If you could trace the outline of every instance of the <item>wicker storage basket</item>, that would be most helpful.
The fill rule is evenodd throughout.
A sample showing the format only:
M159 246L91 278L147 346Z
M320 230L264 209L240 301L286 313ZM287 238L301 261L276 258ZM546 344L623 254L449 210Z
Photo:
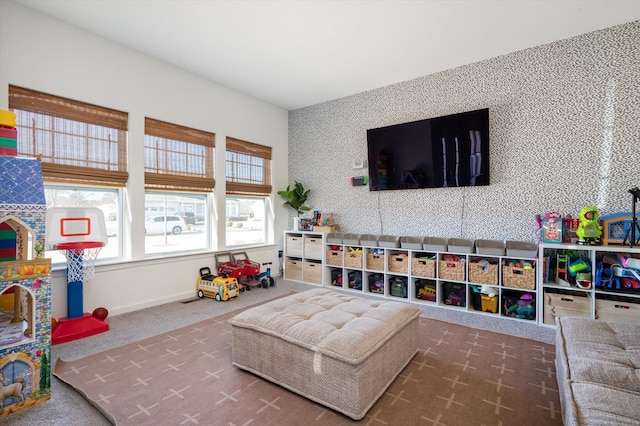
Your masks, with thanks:
M535 268L527 269L507 265L503 265L503 285L506 287L525 289L531 290L535 289Z
M498 285L498 264L487 264L476 262L469 262L469 281L473 283L481 284Z
M390 272L403 273L408 273L408 258L406 254L389 254L388 265L388 269Z
M440 260L438 264L438 274L439 278L444 279L451 280L464 281L466 276L465 271L465 262L461 261L454 261Z
M343 251L339 250L327 250L326 253L326 263L327 265L336 266L343 266Z
M383 271L384 269L384 255L380 254L371 253L367 253L366 262L366 268L370 270L374 270Z
M427 278L435 278L435 268L436 262L434 259L418 258L411 258L411 271L412 275Z
M362 252L345 252L344 257L344 265L345 267L361 269L363 266L363 257Z

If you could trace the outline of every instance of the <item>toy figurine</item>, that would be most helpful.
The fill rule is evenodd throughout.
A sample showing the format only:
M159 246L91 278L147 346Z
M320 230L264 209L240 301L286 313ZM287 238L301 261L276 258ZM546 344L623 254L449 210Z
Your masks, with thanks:
M598 212L596 206L588 206L581 209L579 218L580 223L576 231L576 235L578 238L578 244L585 245L601 245L600 238L602 234L602 227L598 222Z

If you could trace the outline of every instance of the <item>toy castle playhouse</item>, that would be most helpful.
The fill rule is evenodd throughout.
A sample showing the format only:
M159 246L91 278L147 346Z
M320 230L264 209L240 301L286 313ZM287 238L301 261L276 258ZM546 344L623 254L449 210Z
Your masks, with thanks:
M46 203L40 161L33 159L16 157L17 137L14 114L6 111L0 111L0 221L0 418L50 399L51 332L50 301L51 290L50 260L41 257L44 244L46 220Z

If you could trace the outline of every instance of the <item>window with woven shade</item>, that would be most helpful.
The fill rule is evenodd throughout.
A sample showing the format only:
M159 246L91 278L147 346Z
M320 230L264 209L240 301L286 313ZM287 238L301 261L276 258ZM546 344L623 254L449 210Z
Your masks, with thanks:
M35 157L40 159L45 182L61 182L106 185L125 186L128 180L127 157L127 142L128 114L123 112L15 86L9 85L9 108L17 115L18 145L18 155L28 157Z
M261 145L228 137L226 141L226 193L232 195L270 196L272 190L271 179L271 159L272 151L271 147Z
M147 189L169 189L207 192L212 191L215 185L214 174L214 156L215 134L145 117L144 157L145 173L145 185Z

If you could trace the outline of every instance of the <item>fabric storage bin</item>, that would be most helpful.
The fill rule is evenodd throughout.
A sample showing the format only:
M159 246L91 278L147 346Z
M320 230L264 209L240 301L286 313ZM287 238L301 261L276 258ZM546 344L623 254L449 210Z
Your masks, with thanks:
M285 251L288 256L296 256L303 257L303 239L302 234L287 234L285 244L286 242L286 246Z
M463 259L452 255L450 259L446 254L438 263L438 277L442 279L464 281L466 276L465 267L466 269L466 263Z
M407 298L407 277L396 277L398 276L389 278L389 289L390 295L394 297Z
M358 251L345 251L344 256L344 266L350 268L363 269L363 255L362 250Z
M473 253L474 249L474 241L472 240L463 239L455 238L450 238L447 243L449 252L458 253Z
M425 257L413 257L411 260L411 274L415 276L423 277L428 278L435 278L435 270L436 260Z
M372 270L384 271L384 254L379 254L372 252L368 252L366 258L366 268Z
M466 307L466 300L467 292L466 285L461 283L454 283L446 282L442 284L442 300L445 305L449 305L462 307Z
M384 275L379 273L375 273L368 276L368 280L369 290L370 293L380 294L384 294Z
M442 252L447 251L447 240L443 238L431 237L424 237L423 242L423 250L433 252Z
M342 235L342 238L343 244L348 245L354 245L359 246L360 244L360 236L357 234L346 233Z
M351 271L349 272L348 273L348 288L356 290L361 290L362 288L362 271Z
M535 268L527 269L520 267L511 266L505 264L503 267L503 286L514 288L517 288L531 290L535 289Z
M550 288L544 288L543 323L551 325L555 325L555 320L557 317L568 316L587 318L591 318L592 300L589 296L589 293L551 288Z
M285 261L285 279L299 280L298 281L302 280L302 259L297 259L287 258Z
M342 244L343 240L342 238L343 234L339 232L330 232L329 234L328 232L326 239L327 243L332 244Z
M535 320L536 316L535 301L535 294L526 292L507 291L503 291L502 296L502 314L505 316L529 320Z
M365 247L377 247L378 242L377 237L376 235L366 234L364 234L360 236L360 245L364 246Z
M342 250L338 250L328 249L326 252L326 263L327 265L336 266L343 266L343 252Z
M399 248L400 246L398 237L386 235L381 235L383 236L378 237L378 245L379 247L390 248Z
M597 295L596 302L595 313L598 320L618 322L636 324L640 323L640 299L636 299L622 296L602 295Z
M305 281L317 284L322 284L322 263L318 261L307 261L306 259L303 263L303 277L304 281Z
M422 249L422 239L415 237L401 237L400 240L400 246L401 248L410 249Z
M476 253L480 254L496 256L503 256L505 252L505 243L501 241L493 240L489 240L479 239L475 241Z
M409 262L407 253L390 253L388 256L388 272L404 273L408 273L408 264Z
M304 248L304 257L318 259L322 259L322 248L323 250L322 241L322 236L313 236L305 235L303 244Z
M532 243L517 241L506 241L505 248L506 246L506 255L510 257L519 258L535 258L537 254L538 247L536 243Z
M499 265L497 264L488 263L473 261L469 263L469 281L473 283L481 284L498 285L498 271Z
M331 285L339 287L342 287L343 281L342 269L336 268L332 268L330 271L331 281Z

